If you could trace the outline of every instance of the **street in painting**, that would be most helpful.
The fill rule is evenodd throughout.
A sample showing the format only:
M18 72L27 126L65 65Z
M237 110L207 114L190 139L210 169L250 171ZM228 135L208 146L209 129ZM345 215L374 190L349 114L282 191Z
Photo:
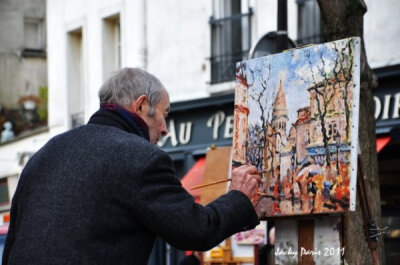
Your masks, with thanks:
M257 210L260 217L344 212L349 209L352 171L356 166L354 160L357 154L357 147L358 110L359 80L359 67L356 58L360 48L358 37L308 47L237 63L236 70L236 80L233 146L233 166L250 163L265 171L262 175L263 179Z

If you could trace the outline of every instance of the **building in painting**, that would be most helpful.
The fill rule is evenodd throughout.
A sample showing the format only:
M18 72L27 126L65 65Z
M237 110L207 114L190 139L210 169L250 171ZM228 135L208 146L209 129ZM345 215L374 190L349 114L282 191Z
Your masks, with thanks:
M341 192L340 201L335 197L338 187L342 188L344 182L348 185L349 175L349 128L346 113L352 111L346 106L350 103L346 96L352 95L352 83L340 82L336 83L329 81L312 86L308 90L310 102L309 106L298 109L296 121L288 127L288 111L282 79L274 100L271 120L266 127L264 158L267 171L265 186L265 192L274 203L278 203L278 207L274 206L272 214L302 214L311 212L318 213L346 208L349 196Z
M235 126L235 130L233 136L233 144L234 148L233 157L233 161L238 165L246 163L246 147L239 143L246 142L248 123L248 119L249 109L247 108L248 104L247 85L247 80L241 80L241 82L237 82L236 87L237 85L236 91L238 92L235 97L234 114L235 120L234 122L239 126Z
M297 119L294 125L291 129L291 132L293 129L293 133L290 133L290 142L295 142L296 150L296 164L305 164L308 156L307 147L311 142L310 135L310 120L311 114L310 107L305 107L297 110L298 116L297 114Z

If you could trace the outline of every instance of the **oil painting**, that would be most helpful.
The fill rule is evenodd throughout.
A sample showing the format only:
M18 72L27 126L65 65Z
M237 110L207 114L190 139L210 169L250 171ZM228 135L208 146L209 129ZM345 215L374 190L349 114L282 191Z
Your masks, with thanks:
M360 39L355 37L293 50L281 53L240 62L236 66L236 76L232 165L251 164L262 170L262 183L259 189L257 211L260 218L281 216L304 215L328 213L339 213L355 209L355 188L357 173L358 128Z

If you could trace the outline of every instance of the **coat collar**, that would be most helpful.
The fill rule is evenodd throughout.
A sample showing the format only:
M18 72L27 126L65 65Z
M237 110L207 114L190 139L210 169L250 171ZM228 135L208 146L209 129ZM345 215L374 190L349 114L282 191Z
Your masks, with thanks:
M93 114L89 120L88 124L96 124L109 126L121 129L130 133L132 133L149 140L149 129L146 123L141 117L136 114L130 112L119 106L115 104L103 104L98 111Z

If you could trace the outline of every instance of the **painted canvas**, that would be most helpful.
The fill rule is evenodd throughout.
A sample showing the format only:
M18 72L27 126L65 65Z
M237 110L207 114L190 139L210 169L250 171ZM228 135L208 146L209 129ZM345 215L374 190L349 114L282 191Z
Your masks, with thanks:
M355 189L357 169L359 87L359 65L360 43L359 37L346 39L292 50L282 53L240 62L236 66L236 87L235 96L233 154L232 160L233 166L249 163L264 171L262 175L263 182L258 197L257 212L261 218L266 217L335 213L353 210L355 205Z

